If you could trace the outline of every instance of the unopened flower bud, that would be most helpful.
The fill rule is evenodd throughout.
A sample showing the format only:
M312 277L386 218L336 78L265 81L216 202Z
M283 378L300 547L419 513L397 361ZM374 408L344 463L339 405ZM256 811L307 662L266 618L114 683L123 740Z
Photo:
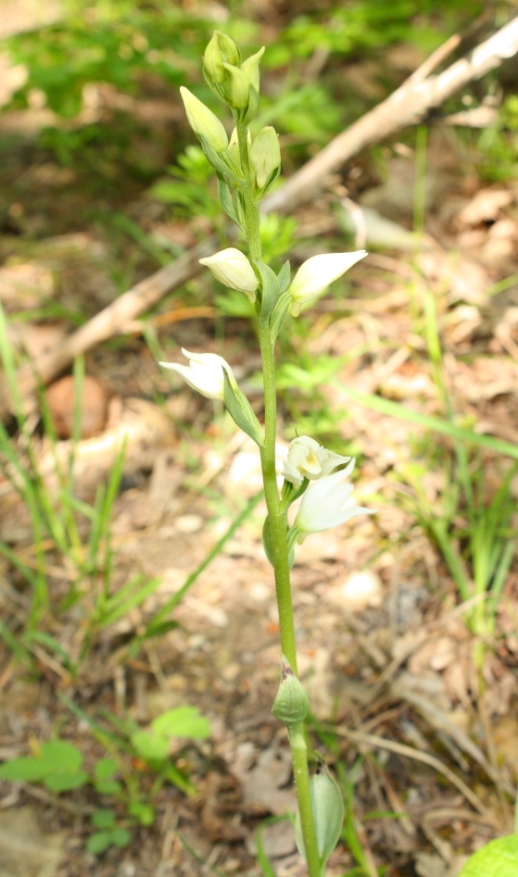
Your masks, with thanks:
M241 57L239 49L233 39L221 32L215 31L205 51L203 58L203 63L204 73L208 81L212 85L219 85L228 77L224 66L225 62L239 67Z
M290 290L292 301L291 311L294 316L298 316L302 304L312 301L325 291L330 284L341 276L358 261L367 255L366 251L361 250L355 252L327 254L318 255L310 258L299 268L291 285Z
M207 107L185 87L181 87L180 90L189 123L191 127L198 137L203 138L207 141L218 154L224 152L228 146L228 138L225 129L220 121L211 110Z
M283 655L282 660L282 672L280 686L272 708L272 714L290 729L303 723L309 714L310 708L308 697L299 679L295 676L287 659Z
M217 253L210 257L200 259L200 263L208 267L216 279L232 289L244 292L248 295L255 292L259 286L259 282L247 257L238 249L231 247Z
M260 86L260 82L259 63L261 58L265 51L265 47L262 47L258 52L248 58L241 65L241 69L247 76L251 84L257 92L259 92Z
M265 126L254 139L250 153L250 160L255 173L258 188L263 188L271 174L280 166L281 161L281 157L277 133L272 126Z
M230 80L227 88L228 102L232 108L238 110L247 108L249 103L251 83L249 77L240 68L225 62L224 66L230 77Z

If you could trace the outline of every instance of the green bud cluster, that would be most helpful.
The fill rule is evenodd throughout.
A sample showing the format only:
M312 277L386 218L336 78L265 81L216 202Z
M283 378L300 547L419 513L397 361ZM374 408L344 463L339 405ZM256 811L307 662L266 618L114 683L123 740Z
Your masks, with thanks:
M209 86L233 111L237 122L241 124L247 124L255 115L258 109L260 81L259 70L259 63L265 47L241 63L241 53L236 43L228 36L216 30L206 49L203 60L203 68L206 81Z

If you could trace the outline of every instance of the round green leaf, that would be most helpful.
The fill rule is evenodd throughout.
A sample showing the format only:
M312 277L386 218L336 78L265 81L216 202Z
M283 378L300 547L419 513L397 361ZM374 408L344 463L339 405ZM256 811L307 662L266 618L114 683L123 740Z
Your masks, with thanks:
M43 781L45 786L49 789L58 793L72 790L80 787L89 781L90 777L85 771L74 773L56 773L45 777Z
M201 716L197 708L189 706L185 706L167 711L155 719L152 724L153 731L157 734L166 737L182 737L189 738L204 739L208 737L210 733L210 725L208 721L205 717Z
M131 842L131 833L126 829L120 827L115 829L111 833L111 844L118 847L123 847L127 845Z
M150 805L142 802L134 801L129 804L128 809L129 814L137 819L141 825L149 826L153 824L156 816L154 808Z
M7 780L13 782L23 781L30 782L40 782L48 773L47 768L41 758L27 757L20 757L3 764L0 768L0 779Z
M132 735L131 741L138 754L145 760L162 760L167 757L169 750L169 742L166 737L151 731L140 730Z
M102 809L98 809L92 814L91 819L93 825L99 829L110 829L114 827L115 823L115 815L112 810Z
M102 853L112 845L112 841L111 837L112 833L111 831L99 831L101 832L96 832L89 837L86 844L86 849L90 854L97 855Z
M468 860L459 877L516 877L518 873L518 833L494 840L478 851Z
M47 766L48 773L59 773L74 774L78 773L82 765L83 757L79 749L70 742L61 740L51 740L41 745L41 758Z

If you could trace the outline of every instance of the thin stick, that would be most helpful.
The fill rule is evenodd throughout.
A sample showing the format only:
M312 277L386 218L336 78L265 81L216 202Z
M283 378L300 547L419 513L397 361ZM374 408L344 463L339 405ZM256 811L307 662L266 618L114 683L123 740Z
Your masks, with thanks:
M444 775L464 796L481 815L490 820L489 824L493 824L490 818L490 813L477 796L458 776L438 759L433 756L410 747L378 736L343 728L334 728L334 732L359 744L364 744L374 748L381 748L412 759L425 763Z
M436 108L471 81L478 79L518 52L518 16L473 50L469 57L457 61L440 74L427 76L457 45L457 37L451 37L389 97L339 135L262 203L262 212L291 212L296 207L308 201L323 187L328 176L359 152L408 126L418 124L430 110ZM130 322L154 305L168 292L176 289L199 272L199 259L215 252L218 240L212 237L192 248L175 261L130 289L51 351L38 357L29 365L23 366L18 373L19 392L25 398L35 390L39 382L46 385L70 364L75 357L114 335L125 332ZM0 418L12 413L12 404L6 384L0 383Z

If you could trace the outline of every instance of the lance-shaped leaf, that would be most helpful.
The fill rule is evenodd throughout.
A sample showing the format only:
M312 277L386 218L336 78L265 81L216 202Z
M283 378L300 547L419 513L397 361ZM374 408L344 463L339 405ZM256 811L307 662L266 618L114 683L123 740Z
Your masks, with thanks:
M328 772L314 775L310 781L310 787L311 801L316 831L318 852L323 876L327 862L335 848L341 833L344 816L344 807L341 791L335 781ZM305 850L299 813L297 812L295 824L295 832L297 847L301 855L305 858Z
M263 444L263 438L261 428L258 420L247 398L234 381L231 381L227 373L225 371L224 386L224 403L231 416L239 428L255 441L260 448Z

